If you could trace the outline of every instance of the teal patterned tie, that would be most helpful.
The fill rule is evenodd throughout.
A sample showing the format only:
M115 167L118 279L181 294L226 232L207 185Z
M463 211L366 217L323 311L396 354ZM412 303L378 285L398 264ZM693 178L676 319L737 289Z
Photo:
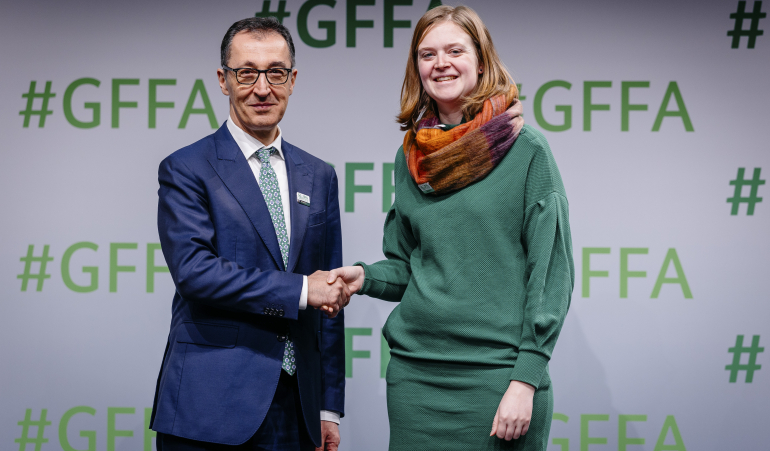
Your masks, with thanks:
M269 210L279 244L280 249L285 268L288 268L289 242L280 191L276 175L269 161L271 155L278 152L273 146L269 148L262 148L257 151L257 157L261 163L260 178L260 188ZM293 375L296 370L295 354L293 342L287 339L285 349L282 367L289 375Z

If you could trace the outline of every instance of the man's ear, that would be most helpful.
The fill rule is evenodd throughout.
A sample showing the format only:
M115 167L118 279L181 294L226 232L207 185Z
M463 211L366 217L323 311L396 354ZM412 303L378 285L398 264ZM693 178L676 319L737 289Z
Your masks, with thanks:
M291 79L289 82L290 86L289 87L289 94L290 96L293 92L294 87L297 75L298 72L296 68L292 70Z
M224 69L218 67L217 71L217 75L221 91L224 95L229 96L229 90L227 86L227 84L226 73Z

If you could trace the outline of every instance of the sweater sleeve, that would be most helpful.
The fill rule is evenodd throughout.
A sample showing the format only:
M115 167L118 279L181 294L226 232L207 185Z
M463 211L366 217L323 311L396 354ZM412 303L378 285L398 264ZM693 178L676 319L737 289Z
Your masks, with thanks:
M546 143L540 155L536 156L530 171L530 176L535 182L527 188L530 195L536 194L543 196L525 209L523 237L527 253L527 264L526 269L528 277L521 342L516 363L511 375L511 380L518 380L538 387L547 364L550 359L569 307L574 283L574 268L567 201L558 171Z
M358 293L388 301L400 302L411 277L410 257L417 245L408 222L399 213L399 205L398 198L399 182L405 180L402 171L407 171L402 149L399 149L395 164L396 178L396 198L387 215L384 227L383 244L383 253L387 259L368 265L360 261L354 264L363 267L365 272L365 281ZM410 177L408 172L405 176Z

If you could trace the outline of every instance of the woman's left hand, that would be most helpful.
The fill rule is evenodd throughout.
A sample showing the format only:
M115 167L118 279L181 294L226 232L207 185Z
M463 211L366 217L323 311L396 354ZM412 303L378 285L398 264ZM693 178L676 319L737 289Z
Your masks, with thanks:
M494 418L490 436L496 435L498 438L507 440L516 439L526 434L530 424L533 406L533 399L535 391L535 387L523 382L512 380L500 403Z

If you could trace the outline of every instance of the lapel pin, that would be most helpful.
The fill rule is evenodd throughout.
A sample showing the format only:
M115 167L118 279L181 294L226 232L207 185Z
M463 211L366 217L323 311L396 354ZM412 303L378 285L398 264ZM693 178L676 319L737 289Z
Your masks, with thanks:
M310 205L310 197L307 195L297 192L297 202L303 205L308 206Z

